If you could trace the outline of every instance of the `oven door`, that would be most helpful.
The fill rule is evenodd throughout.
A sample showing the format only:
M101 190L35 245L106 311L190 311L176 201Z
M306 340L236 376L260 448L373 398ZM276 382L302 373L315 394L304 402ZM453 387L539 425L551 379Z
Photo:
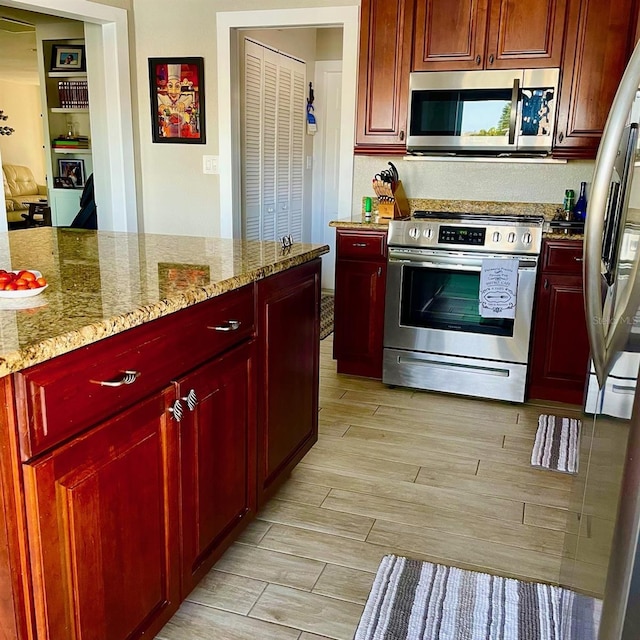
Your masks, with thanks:
M511 259L512 256L424 250L390 249L387 276L384 342L385 348L460 356L524 364L528 362L534 293L537 268L537 256L517 257L519 261L515 319L481 317L479 313L480 276L483 258Z

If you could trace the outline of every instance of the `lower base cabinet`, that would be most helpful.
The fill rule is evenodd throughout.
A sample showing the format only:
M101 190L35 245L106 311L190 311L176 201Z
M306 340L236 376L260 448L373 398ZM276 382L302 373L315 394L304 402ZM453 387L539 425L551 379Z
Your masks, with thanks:
M25 492L28 497L27 514L37 638L111 640L154 635L178 608L180 601L178 515L178 429L167 410L174 392L168 388L33 463L23 465Z
M258 333L260 360L259 378L261 386L258 398L258 507L262 506L276 491L291 470L317 441L318 433L319 333L319 319L321 263L319 259L291 271L276 275L258 283Z
M255 513L256 418L255 411L255 344L251 342L204 366L177 382L178 397L183 399L187 408L180 424L182 539L183 593L188 593L211 567Z
M0 507L0 637L5 640L132 640L156 635L184 599L256 513L257 505L272 493L317 439L319 341L320 258L252 284L0 380ZM95 382L96 367L109 383ZM125 382L122 373L135 374Z
M532 352L528 390L528 398L554 401L582 405L584 400L585 386L588 372L589 346L584 310L582 267L582 243L578 241L554 241L544 240L542 252L542 267L540 272L536 297L536 308L534 318Z

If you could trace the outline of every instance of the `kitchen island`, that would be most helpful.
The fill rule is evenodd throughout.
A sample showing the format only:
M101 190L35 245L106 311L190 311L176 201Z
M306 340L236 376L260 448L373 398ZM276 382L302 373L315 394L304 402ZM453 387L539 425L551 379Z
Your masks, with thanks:
M317 439L317 417L320 256L328 251L327 246L295 244L284 253L279 243L39 228L0 235L0 267L39 269L50 284L39 296L20 300L0 300L0 378L2 422L0 433L0 496L3 518L0 530L0 638L83 638L110 639L152 637Z

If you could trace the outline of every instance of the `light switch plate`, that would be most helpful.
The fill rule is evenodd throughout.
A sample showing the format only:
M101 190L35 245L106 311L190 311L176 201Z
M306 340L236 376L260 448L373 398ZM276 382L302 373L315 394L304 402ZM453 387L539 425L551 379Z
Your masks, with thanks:
M219 174L219 156L207 155L203 155L203 174Z

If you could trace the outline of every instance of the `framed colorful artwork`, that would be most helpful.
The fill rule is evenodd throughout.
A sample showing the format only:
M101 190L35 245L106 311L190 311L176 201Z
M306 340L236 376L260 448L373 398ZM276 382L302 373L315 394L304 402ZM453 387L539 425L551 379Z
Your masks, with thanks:
M204 67L203 58L195 57L185 58L149 58L150 95L152 124L152 140L156 143L189 143L204 144L206 140L205 135L204 103Z
M81 159L59 159L58 162L59 177L61 178L60 185L63 188L80 188L84 186L85 182L85 172L84 161Z

